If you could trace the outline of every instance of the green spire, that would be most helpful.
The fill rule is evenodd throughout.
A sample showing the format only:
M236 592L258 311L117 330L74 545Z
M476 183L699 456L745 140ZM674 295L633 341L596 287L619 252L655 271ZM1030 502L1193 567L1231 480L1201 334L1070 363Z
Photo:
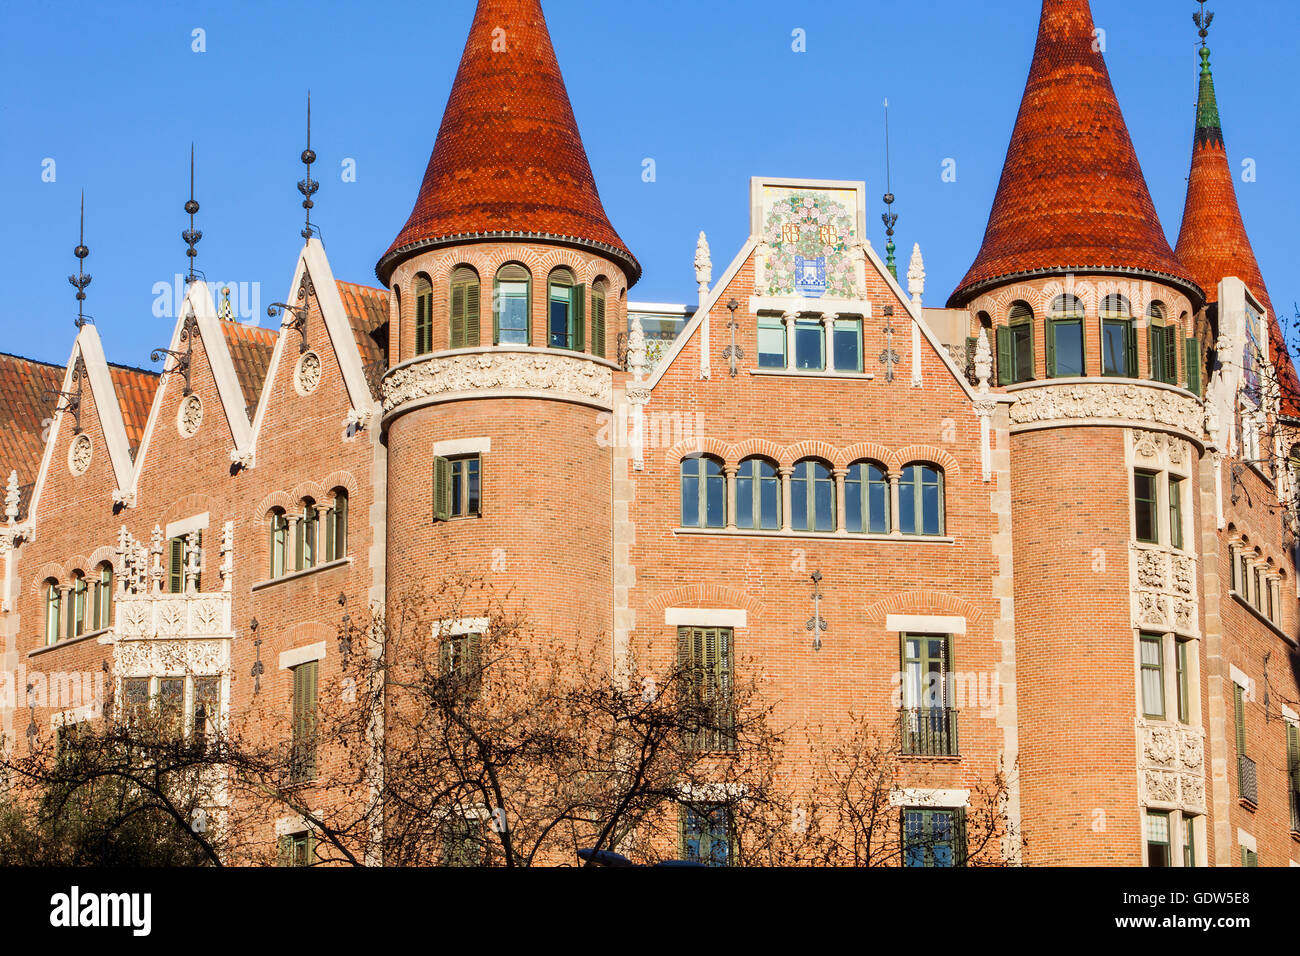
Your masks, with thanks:
M1210 63L1210 49L1204 45L1200 51L1201 61L1200 84L1197 111L1197 133L1198 141L1205 137L1222 142L1222 137L1219 113Z

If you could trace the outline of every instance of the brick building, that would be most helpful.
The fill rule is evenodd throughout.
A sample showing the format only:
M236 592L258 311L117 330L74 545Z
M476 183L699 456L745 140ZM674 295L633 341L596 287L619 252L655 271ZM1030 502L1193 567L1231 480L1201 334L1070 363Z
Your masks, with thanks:
M189 282L161 375L108 364L94 325L79 328L65 368L0 355L0 466L9 479L5 503L0 649L10 694L0 707L8 747L98 713L97 705L170 707L191 729L269 701L288 719L340 678L335 639L341 612L385 601L455 569L485 573L546 632L586 634L611 665L706 654L715 668L761 670L783 724L823 727L857 714L894 731L919 783L891 794L908 827L957 827L975 781L1009 770L1005 815L1027 838L1024 864L1300 865L1298 481L1300 388L1237 205L1205 47L1186 205L1176 249L1161 228L1094 33L1088 0L1044 0L1036 50L987 230L975 262L944 308L927 307L919 247L901 283L867 239L864 183L754 178L748 239L716 277L703 234L695 260L699 298L681 306L629 301L642 269L604 213L538 0L481 0L413 212L375 268L380 288L335 280L320 239L309 237L291 270L283 328L235 323L220 290Z

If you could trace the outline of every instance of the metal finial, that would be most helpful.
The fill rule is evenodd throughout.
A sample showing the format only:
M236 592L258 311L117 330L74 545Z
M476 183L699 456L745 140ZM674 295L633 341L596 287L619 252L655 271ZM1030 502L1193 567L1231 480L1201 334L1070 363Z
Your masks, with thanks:
M892 183L890 153L888 99L884 100L885 121L885 143L887 190L883 198L887 210L882 216L882 220L886 228L887 241L886 246L886 265L891 274L897 279L896 246L894 240L895 226L899 218L892 208L896 198L892 192Z
M193 284L195 277L194 261L197 255L195 246L202 238L202 232L195 229L194 217L201 207L194 197L195 169L195 152L193 142L191 148L190 181L190 197L183 207L190 218L190 227L181 234L188 247L187 254L189 261L189 270L188 281Z
M308 92L307 103L307 134L306 147L301 154L301 160L306 167L306 178L298 183L298 190L304 197L302 206L306 212L306 224L301 233L304 239L310 239L313 234L313 227L310 220L311 211L314 206L312 196L318 191L319 183L311 178L311 165L316 161L316 155L311 146L311 111L310 92Z
M1199 30L1202 48L1207 47L1207 40L1209 29L1213 21L1215 14L1205 10L1205 5L1208 0L1196 0L1200 5L1200 10L1193 14L1193 20Z
M86 324L87 319L84 314L84 301L86 297L85 289L92 283L92 276L84 272L84 261L89 254L89 250L84 241L84 189L81 196L79 235L79 241L74 250L74 255L78 260L78 274L74 276L68 276L68 281L77 290L76 297L78 304L78 316L75 323L78 329Z

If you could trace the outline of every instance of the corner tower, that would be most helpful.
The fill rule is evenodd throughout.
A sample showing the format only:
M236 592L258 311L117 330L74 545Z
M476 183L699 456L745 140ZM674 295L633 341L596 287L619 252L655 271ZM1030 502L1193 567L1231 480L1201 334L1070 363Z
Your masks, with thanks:
M610 448L598 441L603 413L611 412L619 333L625 326L627 288L640 276L640 266L608 220L599 196L538 0L480 0L414 210L375 270L390 292L389 368L383 383L384 423L389 447L388 574L390 603L455 573L483 574L499 595L510 594L540 636L608 643L612 626L612 461Z
M1198 690L1183 701L1171 680L1155 685L1153 662L1199 661L1195 488L1203 442L1197 317L1205 296L1163 234L1104 61L1088 0L1044 0L1032 65L982 246L948 306L968 310L970 336L988 335L996 357L995 385L1018 400L1010 409L1017 696L1023 817L1030 864L1141 865L1146 851L1145 828L1160 822L1205 854L1204 731Z

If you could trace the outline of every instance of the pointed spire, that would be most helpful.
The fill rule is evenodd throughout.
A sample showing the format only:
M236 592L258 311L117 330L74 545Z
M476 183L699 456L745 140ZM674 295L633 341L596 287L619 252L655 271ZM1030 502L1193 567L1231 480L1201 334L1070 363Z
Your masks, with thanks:
M385 284L399 262L428 248L476 239L525 238L590 248L621 263L631 284L640 277L641 267L607 219L579 133L539 0L480 0L428 166L411 216L375 269Z
M1203 299L1163 233L1105 65L1088 0L1044 0L1035 53L984 239L975 262L948 304L960 308L985 290L1024 275L1059 275L1074 272L1146 276L1182 288L1197 304Z
M188 280L191 284L196 279L194 265L197 254L195 247L202 237L202 232L195 229L194 217L201 207L194 197L195 169L195 152L193 142L191 148L190 179L190 196L183 208L190 218L190 227L181 234L188 247L187 254L189 262L189 269Z
M302 206L306 213L306 222L301 234L304 239L310 239L315 231L319 231L317 227L312 226L310 217L314 202L312 198L319 188L319 183L311 178L311 165L316 161L316 155L311 146L311 104L310 91L308 91L307 106L306 147L301 154L301 160L306 168L306 178L298 183L298 190L303 196Z
M89 250L84 241L84 189L81 194L80 210L79 241L74 250L74 255L78 260L78 274L74 276L68 276L68 281L77 290L76 297L78 304L78 316L75 323L78 328L84 327L87 320L84 314L84 302L86 298L85 290L92 281L92 276L84 272L84 260L89 256Z
M899 217L892 209L896 198L892 191L892 183L889 136L889 105L886 98L884 102L885 120L885 154L887 186L883 201L886 207L886 211L882 216L882 220L886 228L886 267L896 280L898 276L896 260L896 245L894 241L895 227Z

